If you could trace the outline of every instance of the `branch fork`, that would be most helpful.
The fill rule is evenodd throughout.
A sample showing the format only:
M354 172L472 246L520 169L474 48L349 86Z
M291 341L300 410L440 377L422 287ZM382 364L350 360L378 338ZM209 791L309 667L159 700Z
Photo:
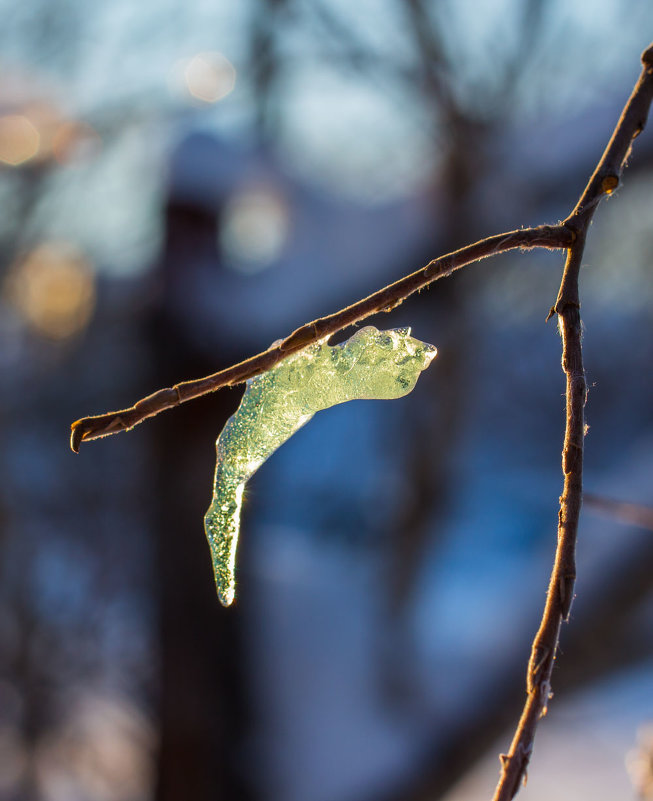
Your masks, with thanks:
M642 53L643 70L596 168L571 214L561 223L511 231L492 236L435 259L417 271L333 314L307 323L267 350L240 363L207 377L174 385L145 397L127 409L77 420L71 427L71 447L77 453L82 442L129 430L144 420L192 399L227 386L233 386L271 368L288 355L377 313L393 309L415 292L467 265L508 250L538 248L565 249L567 257L557 298L546 320L557 314L562 341L562 368L566 378L566 419L562 463L564 481L559 510L557 546L541 623L533 642L526 678L527 698L508 753L500 755L502 772L492 801L510 801L525 780L538 722L545 715L551 694L551 677L556 655L561 624L569 618L576 576L575 549L582 498L583 445L585 433L584 413L587 391L582 357L579 276L588 228L600 201L618 188L634 140L644 129L653 97L653 44Z

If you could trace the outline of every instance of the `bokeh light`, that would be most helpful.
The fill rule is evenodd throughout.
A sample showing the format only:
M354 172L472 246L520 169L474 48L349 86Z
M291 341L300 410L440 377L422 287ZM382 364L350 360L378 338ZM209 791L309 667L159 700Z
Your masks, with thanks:
M208 104L215 103L227 96L234 89L236 77L236 70L228 59L219 52L202 52L197 54L185 63L183 71L184 81L187 92L195 99Z
M638 748L633 750L627 755L626 764L630 777L638 798L647 801L653 800L653 726L649 725L641 728L638 738Z
M7 297L19 312L28 326L44 337L57 340L65 339L83 330L90 320L95 303L95 290L93 273L89 262L71 243L46 243L31 251L10 270L5 287Z
M233 197L226 207L224 224L221 234L221 246L230 258L228 264L240 272L252 274L262 271L281 255L288 236L290 224L288 207L283 197L274 189L266 187L259 187L244 190Z
M11 166L18 166L34 158L39 151L40 141L40 135L37 129L26 116L18 114L9 114L0 117L0 161Z

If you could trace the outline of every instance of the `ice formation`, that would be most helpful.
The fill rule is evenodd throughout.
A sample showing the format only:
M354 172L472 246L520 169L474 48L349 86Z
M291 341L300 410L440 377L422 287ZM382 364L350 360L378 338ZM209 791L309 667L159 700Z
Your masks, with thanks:
M249 380L239 407L226 423L216 442L217 459L212 502L204 518L206 535L210 546L218 595L223 605L230 606L235 596L235 562L239 531L242 500L245 483L268 457L319 411L344 402L357 399L392 399L406 395L414 388L420 373L428 367L437 352L435 347L411 337L409 328L380 331L371 325L359 330L349 340L332 347L323 340L285 358L270 370Z

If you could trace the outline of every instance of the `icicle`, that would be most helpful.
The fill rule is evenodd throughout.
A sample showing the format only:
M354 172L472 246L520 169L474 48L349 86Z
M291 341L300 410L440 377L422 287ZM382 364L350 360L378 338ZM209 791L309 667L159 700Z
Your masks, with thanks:
M249 380L239 407L225 425L216 442L217 460L212 503L205 516L205 531L210 546L218 595L223 605L228 606L233 602L235 593L235 564L242 500L245 483L269 456L320 410L354 399L392 399L408 394L414 387L421 371L427 368L437 352L435 347L410 337L410 328L381 331L370 325L360 330L347 341L332 347L323 340L287 357L270 370Z

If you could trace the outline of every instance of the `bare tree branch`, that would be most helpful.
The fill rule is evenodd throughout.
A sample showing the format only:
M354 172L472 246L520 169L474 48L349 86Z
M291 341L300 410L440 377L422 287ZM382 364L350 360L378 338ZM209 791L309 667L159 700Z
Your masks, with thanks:
M576 575L575 554L579 515L582 504L582 480L586 384L582 357L580 307L578 280L587 231L599 202L605 194L611 194L618 185L634 139L644 128L653 95L653 44L642 55L643 70L606 148L580 199L565 224L576 233L576 239L569 249L558 297L547 318L557 313L563 346L562 365L566 378L566 423L562 462L564 485L560 501L557 550L540 627L534 639L527 671L527 699L508 754L501 756L502 770L493 801L509 801L515 796L526 773L532 751L537 724L546 711L551 692L551 675L556 654L561 623L569 617Z
M490 237L433 260L419 270L335 313L306 324L269 349L240 363L209 376L177 384L172 387L160 390L140 400L130 408L97 416L83 418L73 423L71 429L71 447L77 453L82 441L94 439L130 429L147 418L185 402L227 386L234 386L273 367L285 357L319 340L327 337L378 312L392 310L412 294L440 278L466 265L515 248L528 249L538 247L552 249L569 247L575 234L562 224L554 226L545 225L534 228L516 230Z
M540 247L552 249L571 247L576 230L588 226L595 208L603 195L612 193L617 186L633 139L643 130L651 100L650 63L653 59L653 51L650 47L642 57L645 69L627 105L602 159L570 217L563 224L516 230L487 238L429 262L426 266L340 311L302 326L277 345L238 364L207 377L177 384L170 388L162 389L139 401L130 408L78 420L71 425L71 447L77 453L82 441L94 439L130 429L147 418L192 399L227 386L233 386L269 369L290 354L318 340L329 336L376 313L393 309L413 293L465 265L511 249Z
M633 141L644 128L653 96L653 43L642 55L643 70L606 148L575 208L563 223L513 231L488 238L431 261L426 266L344 309L300 327L282 341L260 354L208 377L181 383L154 393L128 409L79 420L72 425L71 446L76 452L83 440L97 438L129 429L151 416L191 399L227 386L232 386L271 368L288 355L378 312L391 310L413 293L465 265L510 249L539 247L567 249L567 258L557 299L549 314L557 314L563 344L562 365L566 378L566 422L562 462L564 485L560 502L557 549L542 619L533 643L527 673L527 698L508 755L502 755L502 770L493 801L508 801L514 797L526 773L532 750L537 724L546 711L551 689L551 677L562 621L567 619L572 601L576 574L575 555L579 515L582 503L582 475L586 385L582 358L580 306L578 281L587 231L600 200L618 187Z
M594 511L619 521L653 531L653 508L644 505L619 501L593 494L584 493L583 498L584 505Z
M508 801L516 795L530 759L536 728L540 718L545 714L551 691L550 679L556 654L561 623L569 614L576 575L575 558L576 537L582 498L582 468L586 387L581 348L580 305L578 299L578 276L584 250L585 232L581 231L573 245L569 250L560 292L554 311L558 314L563 346L562 362L567 381L566 398L566 427L563 454L564 487L560 502L557 549L541 624L533 642L527 673L527 700L508 754L502 756L502 774L494 796L494 801Z

